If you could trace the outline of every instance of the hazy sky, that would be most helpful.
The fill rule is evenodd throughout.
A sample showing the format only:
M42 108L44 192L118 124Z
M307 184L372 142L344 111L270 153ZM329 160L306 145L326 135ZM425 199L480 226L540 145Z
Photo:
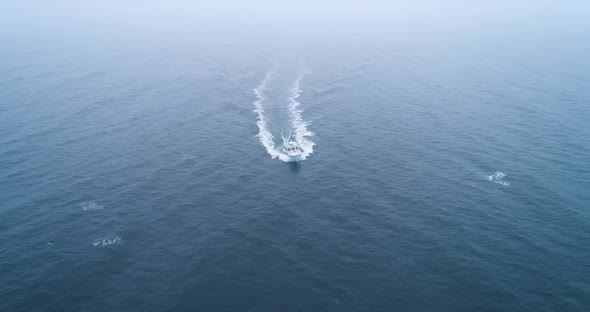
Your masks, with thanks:
M499 0L495 1L472 0L364 1L333 0L299 1L199 1L177 0L166 1L144 0L103 0L97 1L63 0L48 1L4 0L0 14L0 34L7 36L64 34L192 38L196 40L217 40L222 37L228 40L261 40L270 38L317 39L338 38L342 40L386 39L416 37L432 38L454 36L502 35L511 36L581 36L587 39L590 26L590 1Z

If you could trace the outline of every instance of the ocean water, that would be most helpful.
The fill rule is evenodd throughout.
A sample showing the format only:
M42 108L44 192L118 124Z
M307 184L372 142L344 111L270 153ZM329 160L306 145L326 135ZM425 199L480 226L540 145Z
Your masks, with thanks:
M590 49L585 45L538 49L527 44L501 47L448 44L316 44L289 49L245 44L116 44L98 41L86 45L22 43L4 47L0 55L0 311L587 311L590 304L590 127ZM288 133L304 147L305 159L299 163L287 162L279 147Z

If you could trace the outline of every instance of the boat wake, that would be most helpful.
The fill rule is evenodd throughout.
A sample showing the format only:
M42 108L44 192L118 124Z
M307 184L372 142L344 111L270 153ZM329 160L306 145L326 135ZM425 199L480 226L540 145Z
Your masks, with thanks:
M292 85L289 91L288 107L289 121L289 125L281 127L281 133L276 133L273 135L269 129L269 123L272 121L266 116L265 107L272 104L266 94L269 88L269 83L275 74L275 70L271 69L266 73L265 77L259 86L254 89L254 93L257 99L254 103L254 111L257 115L257 124L259 131L257 136L269 155L273 158L278 158L284 162L291 162L290 158L282 150L282 144L288 141L289 137L296 142L303 149L300 160L305 160L313 151L314 142L309 139L314 133L307 129L310 123L303 120L302 114L303 110L300 107L301 103L297 100L302 91L300 84L305 75L310 74L309 69L300 74ZM290 134L285 136L285 132Z

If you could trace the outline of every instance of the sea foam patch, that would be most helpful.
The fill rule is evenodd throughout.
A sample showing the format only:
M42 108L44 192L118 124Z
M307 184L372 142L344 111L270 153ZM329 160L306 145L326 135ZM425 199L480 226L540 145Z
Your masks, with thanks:
M123 240L120 236L116 235L112 235L106 238L100 239L92 243L94 247L105 247L115 245L120 245L125 244Z
M85 202L81 204L82 210L86 211L91 210L101 210L105 207L103 205L99 205L99 204L93 201L91 202Z
M509 186L511 184L505 179L507 175L505 173L498 171L488 176L488 180L495 183L505 186Z

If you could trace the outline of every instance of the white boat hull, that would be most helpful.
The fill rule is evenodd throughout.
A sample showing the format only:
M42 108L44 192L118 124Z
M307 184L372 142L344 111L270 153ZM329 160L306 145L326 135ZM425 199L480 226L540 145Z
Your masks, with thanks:
M290 162L297 162L301 160L302 153L303 149L299 146L297 142L293 141L286 140L283 144L283 151L286 155L288 158Z
M301 156L300 154L298 155L288 155L289 159L289 161L293 162L297 162L301 160Z

